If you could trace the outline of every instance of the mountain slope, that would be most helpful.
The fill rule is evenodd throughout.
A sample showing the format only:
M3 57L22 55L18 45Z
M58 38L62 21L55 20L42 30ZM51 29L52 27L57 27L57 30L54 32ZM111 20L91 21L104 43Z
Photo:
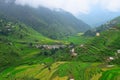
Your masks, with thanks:
M77 46L73 44L69 45L65 48L55 49L50 50L41 48L39 49L32 46L32 44L39 44L43 43L42 40L46 40L45 42L51 43L54 42L54 41L44 37L40 34L31 28L26 27L24 24L20 23L15 23L8 21L7 20L3 18L4 19L0 19L0 79L3 80L15 80L13 79L20 80L36 80L43 79L41 80L65 79L69 79L73 78L77 80L90 80L92 77L96 77L98 73L102 76L99 76L99 74L97 79L94 80L98 80L99 77L100 79L101 80L108 79L108 80L112 79L113 80L120 80L115 78L119 78L119 70L118 66L116 70L103 66L101 67L102 64L106 62L106 58L111 56L114 57L117 50L120 49L120 43L119 45L120 39L120 23L113 27L117 29L104 30L106 31L102 32L101 31L101 35L94 38L89 42L86 43L79 46ZM70 46L72 45L75 46L75 51L78 55L75 57L71 57L70 50L71 50ZM115 59L112 63L120 64L120 58L115 58ZM102 70L105 68L106 69L112 69L109 71L105 70L107 71ZM113 77L106 77L106 75L109 76L115 76ZM113 73L111 75L111 72L115 72ZM41 36L41 38L39 37L37 36ZM116 74L118 75L114 75L114 73ZM113 67L114 68L117 66Z
M99 33L107 30L112 30L116 29L116 25L117 26L119 26L120 22L120 17L116 17L116 18L110 21L109 21L106 23L96 28L89 30L84 33L85 36L95 36L97 34L95 33ZM117 28L118 28L119 27L117 27Z
M107 21L111 21L113 19L118 16L120 16L120 11L116 12L112 12L104 9L100 7L97 6L99 5L93 5L92 9L93 8L88 14L81 14L77 17L82 20L88 24L92 27L94 28L106 23Z
M34 46L34 45L39 44L52 44L57 42L55 41L50 39L43 36L42 35L31 28L29 28L25 25L22 23L15 22L17 23L15 23L11 22L5 18L0 18L0 71L3 69L1 69L3 65L4 67L5 68L13 64L15 64L15 62L21 60L22 55L24 55L24 56L29 53L30 55L30 53L35 51L39 51L39 49L35 49Z
M46 42L44 43L50 42L54 42L54 41L41 35L41 34L37 32L31 28L28 28L25 24L17 22L15 23L8 21L6 20L8 19L3 18L1 19L0 17L0 36L3 37L10 39L8 40L16 41L20 41L18 40L25 42L23 41L27 42L27 41L31 42L35 42L35 41L40 43L44 42L42 43Z
M119 64L119 60L120 62L119 57L117 60L116 55L117 51L120 50L120 42L119 44L120 40L120 34L119 36L120 32L120 21L119 24L114 24L114 26L111 26L112 28L106 30L101 32L100 35L101 36L97 36L83 47L81 49L79 46L78 51L78 53L82 53L79 58L80 59L84 61L101 61L105 62L107 57L110 57L111 56L115 58L114 64L115 63Z
M8 3L2 2L4 3L0 3L0 10L1 14L3 14L9 18L10 19L14 21L18 21L17 20L26 24L31 27L45 36L55 39L61 39L59 38L63 37L73 34L80 32L83 32L89 29L90 27L88 25L81 21L77 19L71 14L62 10L58 11L51 10L47 8L42 7L36 8L32 8L28 6L24 6L18 5L12 3Z

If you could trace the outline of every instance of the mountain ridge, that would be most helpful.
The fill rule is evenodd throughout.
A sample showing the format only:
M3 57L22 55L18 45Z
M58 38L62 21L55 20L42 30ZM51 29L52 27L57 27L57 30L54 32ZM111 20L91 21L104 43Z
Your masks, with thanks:
M12 19L16 21L17 20L27 25L32 27L32 28L38 32L39 32L45 36L46 36L53 39L59 39L63 37L71 35L79 32L83 32L91 28L90 27L90 26L86 24L82 21L79 20L71 14L67 12L63 11L60 12L52 10L49 9L44 7L34 8L31 7L26 5L27 6L23 6L14 4L11 5L10 3L5 3L1 5L0 6L0 10L2 13L3 14L7 16L12 18Z

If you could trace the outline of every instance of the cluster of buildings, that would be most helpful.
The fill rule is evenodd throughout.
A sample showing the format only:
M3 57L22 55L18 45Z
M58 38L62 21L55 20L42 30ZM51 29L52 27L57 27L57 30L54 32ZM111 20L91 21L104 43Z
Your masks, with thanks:
M49 50L52 49L56 49L65 48L67 46L65 45L38 45L40 44L34 46L37 48L41 48Z
M35 48L42 49L50 50L53 49L57 49L69 47L71 46L63 45L42 45L36 44L38 45L34 45ZM73 57L75 57L79 54L76 53L74 48L71 48L70 51L70 55ZM83 46L82 44L81 46Z
M11 32L15 26L10 25L12 24L7 24L7 25L3 27L5 28L0 29L0 32L5 32L8 33L6 32Z

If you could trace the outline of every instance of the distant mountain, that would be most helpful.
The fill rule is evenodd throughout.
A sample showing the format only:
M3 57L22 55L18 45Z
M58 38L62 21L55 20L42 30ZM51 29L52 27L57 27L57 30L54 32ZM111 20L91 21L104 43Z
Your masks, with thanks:
M33 8L26 5L27 6L15 5L14 0L11 2L6 2L2 1L0 4L0 14L4 14L7 18L12 20L15 21L19 21L27 25L32 27L35 30L39 32L45 36L46 36L53 39L59 39L63 37L67 36L80 32L84 32L89 29L90 29L90 26L83 22L84 21L79 20L71 14L65 11L61 10L57 11L48 9L48 8L41 7L37 8Z
M85 36L95 36L97 32L101 33L102 32L108 30L116 29L116 25L117 27L120 23L120 16L113 19L114 20L109 21L102 25L96 28L89 30L84 33Z
M77 16L78 18L82 20L88 24L92 27L98 27L103 24L104 24L108 21L110 21L115 18L115 17L120 16L120 12L112 12L105 10L100 7L96 6L95 5L92 11L89 12L91 13L85 14L81 14Z

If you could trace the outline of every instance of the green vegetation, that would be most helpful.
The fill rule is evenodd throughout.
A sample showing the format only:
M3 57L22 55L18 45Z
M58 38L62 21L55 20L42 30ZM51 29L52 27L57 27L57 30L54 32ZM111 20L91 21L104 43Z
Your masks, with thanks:
M119 80L120 78L120 68L116 69L112 69L104 72L101 77L100 80Z
M15 23L9 22L5 19L0 19L0 57L1 55L0 60L0 71L3 70L9 66L15 64L21 64L16 62L23 60L21 59L25 59L22 57L25 56L29 57L30 54L32 57L33 53L35 54L40 52L40 50L35 48L34 45L39 44L53 44L57 42L58 41L52 40L43 36L42 35L31 28L25 27L27 26L21 23ZM3 66L5 67L2 67Z
M96 36L96 32L97 34L98 32L100 32L98 33L103 32L107 30L116 30L116 27L117 29L120 23L120 17L118 17L102 25L101 26L94 29L89 30L84 33L84 36Z
M5 41L7 40L15 42L20 42L24 44L24 42L31 43L29 42L40 43L48 43L52 42L50 43L54 42L54 41L41 35L41 34L37 32L31 28L29 28L25 25L21 23L14 23L6 21L7 20L0 19L0 34L1 32L0 37L2 41L6 40Z
M89 29L90 29L90 26L83 22L84 21L79 20L70 13L67 12L62 10L60 11L51 10L47 8L41 7L40 7L36 9L32 8L28 6L22 6L16 5L13 1L12 3L12 7L10 3L7 3L6 5L5 1L1 1L0 4L0 15L3 14L2 17L6 17L11 21L15 22L18 21L23 23L27 25L29 26L27 27L31 27L35 30L43 35L53 39L60 39L67 36L78 33L79 32L84 32Z
M116 25L116 30L111 30L105 31L101 33L100 32L100 36L97 36L90 41L92 42L88 42L88 43L83 46L85 47L78 47L76 48L78 53L80 54L79 56L79 60L80 59L84 61L102 61L104 62L106 58L111 56L114 57L115 57L115 55L120 48L120 43L119 45L120 38L120 34L119 36L120 32L120 28L119 30L120 25L118 25L117 27ZM117 61L118 60L114 61L117 62Z
M8 11L2 12L7 14L4 16L1 15L3 13L0 13L0 76L0 80L68 80L72 79L79 80L120 80L120 52L119 54L120 46L120 30L119 17L102 26L97 28L95 32L90 30L91 31L87 31L84 35L83 33L78 33L77 35L73 35L80 31L81 30L76 31L80 27L77 25L81 24L83 26L88 26L82 22L80 22L70 14L65 12L64 11L60 13L61 12L52 11L45 8L40 8L44 12L40 12L30 8L31 7L24 7L18 6L14 4L13 7L15 8L10 8L9 15L6 12ZM31 11L29 13L29 14L24 17L22 17L26 14L19 14L23 16L18 16L19 12L19 10L24 12L22 8L26 8L25 10ZM5 6L10 4L3 5L4 4L1 0L2 6L6 9ZM61 39L59 40L53 40L46 37L49 37L55 39ZM18 12L17 13L13 15L14 11L17 10L18 8ZM96 32L100 32L98 36L95 36ZM50 19L54 17L55 16L56 17L52 20ZM87 29L89 28L85 28L85 30ZM33 18L30 17L32 16Z
M35 31L31 28L26 27L26 25L19 23L14 23L6 21L1 19L1 24L0 31L1 29L0 40L0 46L1 44L0 51L0 76L0 80L47 80L58 80L56 79L66 80L72 78L76 80L99 80L97 79L104 80L110 80L108 79L115 80L119 80L119 67L115 66L120 64L119 63L119 58L114 59L113 61L109 62L106 61L106 58L111 56L114 57L119 47L120 36L119 25L116 26L117 30L113 30L105 31L100 34L100 36L92 37L86 37L81 34L80 33L74 36L72 36L68 38L64 38L63 41L59 42L59 41L52 40L43 36ZM62 42L68 43L65 48L54 49L36 48L35 45L42 44L40 45L48 44L52 45L56 44L60 44ZM77 57L72 57L70 53L70 51L73 47L75 48L75 52L77 53ZM108 64L116 65L112 67L112 68L107 67L107 63ZM5 27L9 25L10 32L6 32L8 28ZM13 26L15 27L10 27ZM105 70L103 69L106 68Z
M106 69L104 73L103 69L107 67L100 67L99 67L101 63L87 63L79 62L75 62L71 61L73 62L56 62L52 64L48 67L48 65L43 63L39 64L27 65L22 65L15 67L11 67L3 71L0 75L0 79L3 80L16 80L14 79L19 80L19 79L22 80L30 80L28 79L35 80L41 80L39 79L46 80L54 80L58 79L65 80L72 78L74 78L76 80L93 80L97 79L93 77L97 76L95 75L102 74L102 73L104 74L96 77L100 78L100 80L119 80L119 74L118 70L120 69L110 69L109 71L109 67L107 71ZM112 77L108 77L108 75L112 76L109 74L113 74L113 76Z
M78 34L73 36L69 36L61 40L68 42L66 43L74 43L76 45L84 44L89 42L92 38L93 37L87 37L83 36L83 33L78 33Z
M43 80L52 80L58 76L59 77L63 77L67 76L67 80L68 78L72 78L72 77L76 79L77 80L81 79L84 80L88 80L92 78L92 75L94 75L101 72L102 71L98 68L97 67L98 64L94 65L90 63L74 62L55 62L57 63L53 63L50 67L52 69L48 70L50 69L44 64L27 65L23 65L18 67L12 68L12 67L7 69L3 72L0 74L0 76L1 74L0 79L9 79L14 77L14 79L19 79L28 80L29 78L33 78L33 80L35 79L36 80L42 79ZM26 79L22 79L25 77L26 77Z

